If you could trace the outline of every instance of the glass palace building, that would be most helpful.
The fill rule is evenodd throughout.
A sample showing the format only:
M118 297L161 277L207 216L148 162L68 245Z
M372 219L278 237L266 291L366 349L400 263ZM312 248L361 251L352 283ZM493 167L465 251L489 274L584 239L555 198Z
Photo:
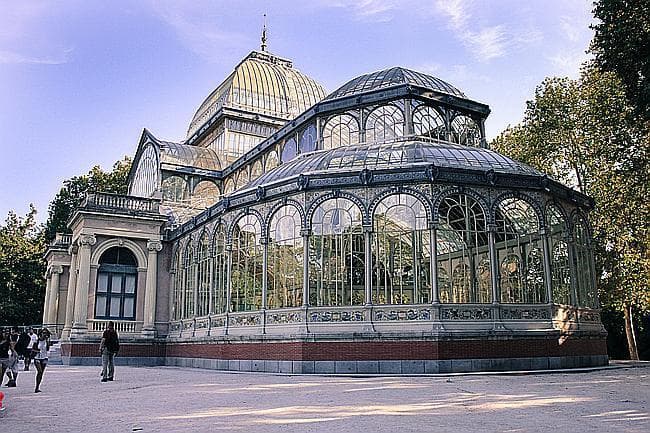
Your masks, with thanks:
M251 52L199 107L182 142L166 142L143 130L129 177L129 195L89 194L69 222L69 233L58 235L47 252L48 267L44 322L61 337L64 363L98 364L97 345L107 321L114 321L123 342L118 362L136 365L179 365L225 370L309 373L429 373L492 370L564 368L607 364L606 335L600 320L588 217L594 201L534 169L488 149L484 125L490 109L443 80L399 66L358 76L331 93L293 67L292 62L263 50Z

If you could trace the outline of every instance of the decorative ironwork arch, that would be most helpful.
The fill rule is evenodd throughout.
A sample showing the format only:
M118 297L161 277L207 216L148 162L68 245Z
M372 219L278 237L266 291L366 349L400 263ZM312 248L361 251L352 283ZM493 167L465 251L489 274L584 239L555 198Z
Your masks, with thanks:
M539 228L546 226L544 219L544 212L539 202L529 195L515 191L503 192L495 198L492 202L488 219L492 222L496 221L496 212L499 205L503 200L510 199L519 199L524 201L532 207L536 215Z
M415 189L398 187L396 188L391 188L383 191L371 201L368 207L368 211L370 218L372 218L379 203L387 197L394 195L403 194L410 195L422 202L427 216L427 221L432 221L433 215L433 210L432 205L428 197Z
M309 205L306 216L306 224L303 229L311 229L313 215L318 206L329 199L344 198L349 200L359 207L362 217L363 225L367 225L371 223L371 219L367 207L362 199L352 193L339 191L334 191L332 192L321 196L317 198Z
M463 187L451 187L440 192L436 197L432 204L433 214L432 223L439 223L439 209L442 202L446 197L457 194L463 194L468 196L475 200L478 203L487 219L486 224L494 224L494 220L490 220L491 216L489 212L490 208L488 202L484 196L476 191L475 190Z
M273 217L278 210L285 206L292 206L296 208L300 216L301 224L301 229L304 229L306 227L305 212L302 206L298 201L291 199L285 199L287 200L282 200L273 205L271 209L268 213L264 221L263 229L267 234L270 227L270 223Z
M264 225L264 219L260 213L256 209L248 208L243 211L238 213L232 220L230 224L227 228L227 243L231 243L234 230L237 223L243 217L251 215L257 218L259 224L263 233L259 233L262 240L266 239L267 235Z

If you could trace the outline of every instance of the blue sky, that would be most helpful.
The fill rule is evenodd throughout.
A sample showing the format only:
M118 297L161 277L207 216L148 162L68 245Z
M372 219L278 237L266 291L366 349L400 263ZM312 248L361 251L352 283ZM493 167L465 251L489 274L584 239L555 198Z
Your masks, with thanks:
M66 178L85 173L96 163L106 169L125 155L133 155L142 129L146 127L161 139L182 140L196 108L252 49L258 49L263 13L268 14L269 51L294 60L294 66L320 82L330 92L357 75L397 65L432 74L460 88L472 99L488 104L493 111L486 123L488 138L493 138L509 124L517 124L535 88L545 76L577 76L591 37L591 2L583 0L390 0L236 1L180 0L174 1L0 0L0 220L12 209L23 215L31 202L37 206L40 222L47 218L47 206Z

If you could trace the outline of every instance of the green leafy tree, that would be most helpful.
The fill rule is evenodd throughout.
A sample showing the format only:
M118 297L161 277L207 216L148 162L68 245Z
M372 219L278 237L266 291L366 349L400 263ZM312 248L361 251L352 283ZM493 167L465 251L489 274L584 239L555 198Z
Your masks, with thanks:
M126 157L113 165L112 171L105 172L98 166L94 166L86 175L76 176L64 181L63 186L50 204L45 230L45 237L47 241L51 241L57 232L67 233L67 223L75 209L80 205L86 193L96 191L123 194L127 194L127 179L131 164L131 158Z
M21 217L10 211L3 225L0 225L0 326L13 325L24 325L40 323L42 319L42 313L45 282L44 283L45 264L42 258L44 251L44 241L41 228L35 221L36 209L30 204L30 210L25 217Z
M598 22L592 27L595 32L594 38L589 49L594 54L596 63L601 70L616 73L622 81L627 95L637 114L641 115L646 122L650 122L650 2L646 0L599 0L594 3L593 13Z
M649 187L650 138L625 95L625 88L617 75L587 65L582 71L580 79L548 78L536 89L534 100L528 102L523 122L515 127L509 128L492 142L492 147L499 152L536 167L595 199L596 206L591 216L594 239L595 260L599 271L599 294L603 308L624 314L626 334L630 358L639 358L632 319L650 308L649 282L650 278L650 232L648 226L650 220Z

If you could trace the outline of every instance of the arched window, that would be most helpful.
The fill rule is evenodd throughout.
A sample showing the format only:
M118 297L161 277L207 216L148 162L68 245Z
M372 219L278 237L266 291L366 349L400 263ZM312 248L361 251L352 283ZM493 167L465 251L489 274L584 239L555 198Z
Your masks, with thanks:
M226 195L231 193L234 192L235 188L235 183L232 176L225 180L224 189L224 190L223 194Z
M236 185L236 189L240 189L246 186L249 182L249 176L248 172L246 168L243 168L238 171Z
M411 195L397 194L385 198L378 205L373 216L373 286L372 302L378 304L413 304L430 302L430 241L425 208L421 201Z
M268 280L267 304L268 308L296 307L302 305L303 277L303 243L300 231L301 227L300 214L294 206L288 205L282 207L274 214L269 227L268 262L268 271L266 275Z
M424 105L422 105L413 112L413 122L414 134L421 136L439 140L447 140L447 136L444 119L441 115L435 108Z
M158 187L158 160L156 151L153 145L149 143L143 151L140 157L133 181L130 194L139 197L151 197Z
M462 303L486 303L491 302L491 284L488 237L485 214L479 203L469 196L462 194L454 194L444 198L439 207L439 226L437 230L437 250L439 267L445 269L446 274L451 276L451 284L449 288L450 293L445 293L444 282L440 280L440 271L438 277L438 282L441 302Z
M137 287L137 262L135 256L127 247L111 247L100 256L97 278L97 286L95 300L95 317L103 319L135 320L135 307Z
M192 197L192 205L196 208L206 208L211 206L218 201L220 196L218 187L214 182L207 180L203 180L198 183L194 189Z
M162 191L163 199L165 200L177 202L184 202L188 197L188 190L187 183L182 177L178 176L169 176L163 180L162 185Z
M232 274L231 311L247 311L260 309L262 302L262 263L263 253L261 243L261 228L258 219L252 215L248 215L239 219L234 227L232 241Z
M281 161L284 163L293 160L297 155L297 149L296 142L292 137L285 142L282 152L281 157Z
M227 258L225 244L226 246L226 230L224 224L219 223L214 231L213 240L213 250L214 256L213 261L214 265L212 285L212 290L213 312L218 314L226 312L227 294Z
M595 274L591 254L590 241L590 237L587 223L582 216L578 216L574 221L574 233L576 257L576 265L578 305L582 307L594 308L597 306L595 289L594 285L595 279Z
M182 295L184 291L184 272L183 257L180 246L176 250L174 257L174 288L172 296L172 310L170 315L173 320L181 319L182 315Z
M567 228L565 219L562 213L557 206L550 204L546 209L546 222L551 254L552 295L554 303L566 305L571 305L571 299L570 294L571 286L571 275L569 265L568 245L566 241L567 234Z
M362 217L360 209L350 200L342 198L334 198L326 201L319 205L312 218L312 235L310 236L309 257L310 272L309 277L310 304L320 306L362 305L365 299L364 250L364 237L362 229Z
M314 124L311 124L300 133L299 146L300 153L304 153L311 152L316 150L316 128Z
M204 231L199 240L198 248L197 267L197 301L197 316L207 316L210 312L210 279L212 263L211 264L210 245L210 240L208 232Z
M467 116L459 115L454 118L451 125L453 136L453 142L464 145L471 146L479 146L481 138L480 129L478 125L474 120Z
M275 151L271 151L266 157L265 168L265 172L267 172L271 170L279 165L279 160L276 152Z
M368 114L365 126L366 140L368 143L388 140L403 136L404 128L404 117L402 111L397 107L393 105L385 105L376 108Z
M182 294L182 309L181 318L183 319L193 317L195 316L195 300L196 278L196 270L195 253L191 239L187 244L184 253L183 263L184 273L184 285L183 283L184 290Z
M261 159L259 159L253 163L250 170L250 180L252 181L256 179L263 174L263 168Z
M323 131L323 149L331 149L359 142L359 126L357 121L353 116L345 114L332 117L325 125Z
M546 295L542 255L542 240L539 230L539 221L538 216L534 209L527 201L517 198L507 198L500 201L496 209L495 219L496 223L495 247L500 265L499 279L500 285L500 297L502 303L546 303Z

